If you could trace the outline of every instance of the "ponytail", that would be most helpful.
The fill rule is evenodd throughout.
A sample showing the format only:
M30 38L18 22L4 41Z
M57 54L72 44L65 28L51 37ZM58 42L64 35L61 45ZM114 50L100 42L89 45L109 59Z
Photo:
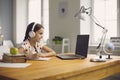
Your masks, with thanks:
M32 26L36 23L33 22L31 23L27 26L27 27L24 39L23 41L24 41L30 38L29 36L29 32L32 30Z

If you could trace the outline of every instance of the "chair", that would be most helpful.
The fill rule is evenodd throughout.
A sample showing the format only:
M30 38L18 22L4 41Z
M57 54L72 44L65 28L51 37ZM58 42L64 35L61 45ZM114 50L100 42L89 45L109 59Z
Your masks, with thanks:
M14 47L14 46L11 40L3 40L3 45L0 46L0 58L1 60L4 53L9 53L10 52L10 48L13 47Z
M3 40L3 46L8 46L9 48L14 47L14 46L11 40Z
M66 52L65 51L65 47L67 47L68 52L70 52L70 40L67 38L63 38L62 45L62 53Z
M8 53L9 52L9 48L6 46L0 46L0 58L2 61L2 57L4 53Z

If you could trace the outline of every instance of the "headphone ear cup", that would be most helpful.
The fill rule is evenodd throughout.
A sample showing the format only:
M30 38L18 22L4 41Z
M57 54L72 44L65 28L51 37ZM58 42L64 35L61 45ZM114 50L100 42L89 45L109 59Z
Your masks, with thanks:
M30 38L34 38L35 36L35 32L34 31L30 31L29 34Z

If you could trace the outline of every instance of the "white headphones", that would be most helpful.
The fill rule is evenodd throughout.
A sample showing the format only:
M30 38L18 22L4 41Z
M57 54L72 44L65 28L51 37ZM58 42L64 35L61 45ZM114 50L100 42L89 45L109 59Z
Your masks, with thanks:
M34 23L34 26L33 24L32 29L29 33L30 38L34 38L35 36L34 27L35 29L36 23Z

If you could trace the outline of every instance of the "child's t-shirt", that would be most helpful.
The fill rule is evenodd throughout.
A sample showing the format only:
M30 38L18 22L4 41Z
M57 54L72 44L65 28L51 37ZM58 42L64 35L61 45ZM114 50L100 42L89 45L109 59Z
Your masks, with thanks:
M34 53L32 54L38 53L42 51L42 47L45 45L41 42L36 42L35 46L34 47L30 45L29 41L27 40L23 42L21 46L22 47L25 49L25 53Z

